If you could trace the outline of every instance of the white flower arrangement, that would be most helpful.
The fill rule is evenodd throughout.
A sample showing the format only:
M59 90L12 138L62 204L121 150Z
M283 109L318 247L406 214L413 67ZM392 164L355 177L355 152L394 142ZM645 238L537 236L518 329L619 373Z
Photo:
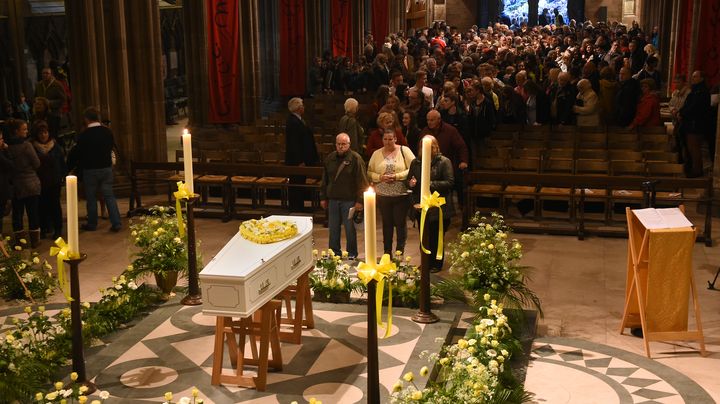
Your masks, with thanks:
M507 380L509 376L504 364L518 348L517 340L513 336L502 306L488 295L484 295L485 305L478 311L481 317L462 339L444 349L442 354L428 354L427 350L420 355L436 364L437 376L435 381L429 381L424 389L418 389L413 372L406 373L393 387L391 403L417 403L454 404L459 402L473 404L480 404L494 402L517 402L513 400L495 400L501 397L526 397L521 385L505 385L503 380ZM431 373L426 365L420 369L419 375L427 378Z

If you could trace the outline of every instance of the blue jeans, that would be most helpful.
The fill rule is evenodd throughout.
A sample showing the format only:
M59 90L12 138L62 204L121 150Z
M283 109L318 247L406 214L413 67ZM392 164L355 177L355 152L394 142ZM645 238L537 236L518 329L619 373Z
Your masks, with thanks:
M87 209L87 227L93 229L97 227L98 218L97 203L97 196L98 189L102 194L107 207L110 221L113 228L117 228L121 227L121 221L116 199L113 193L113 176L112 167L98 169L85 169L83 172L83 178Z
M337 255L341 255L341 225L344 225L345 229L347 252L350 257L357 257L358 253L356 232L354 222L348 218L349 210L355 205L355 201L348 201L336 200L330 199L328 205L329 248Z

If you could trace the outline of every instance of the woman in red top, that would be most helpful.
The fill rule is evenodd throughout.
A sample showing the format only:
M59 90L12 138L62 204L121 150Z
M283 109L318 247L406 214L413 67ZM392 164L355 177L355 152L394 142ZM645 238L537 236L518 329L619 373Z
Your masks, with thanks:
M662 126L660 111L660 99L658 95L655 91L655 81L652 79L644 79L640 81L641 87L642 95L638 103L635 117L628 129L634 129L638 127L645 127Z
M391 112L381 112L377 119L378 128L373 129L370 133L367 139L366 149L365 152L368 159L372 156L373 152L383 147L383 134L385 129L391 129L395 131L398 145L408 146L407 141L403 134L398 122L396 122L395 114Z

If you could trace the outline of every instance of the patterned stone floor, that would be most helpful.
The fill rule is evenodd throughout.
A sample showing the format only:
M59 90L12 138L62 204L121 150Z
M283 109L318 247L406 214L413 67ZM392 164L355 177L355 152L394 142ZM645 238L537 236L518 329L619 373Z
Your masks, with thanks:
M165 391L172 391L177 396L188 395L192 386L196 386L208 403L288 403L294 400L303 401L314 397L328 403L345 403L366 402L366 314L364 305L314 304L316 329L304 330L302 345L282 343L283 371L269 373L267 390L263 392L231 386L214 386L210 384L215 317L202 315L201 306L189 307L170 302L157 310L100 351L87 357L89 375L95 375L94 382L115 397L107 403L122 402L151 403L161 402ZM392 336L378 343L382 402L388 401L388 392L396 381L407 371L417 371L426 363L417 356L424 350L437 351L447 335L454 320L454 313L434 312L442 318L441 322L430 325L420 325L409 320L414 310L395 308ZM226 357L225 372L230 372L229 361Z
M693 381L681 373L656 361L625 351L604 345L574 339L549 337L534 341L525 387L536 394L534 403L591 403L606 404L615 403L626 404L685 403L694 404L715 402L709 394Z

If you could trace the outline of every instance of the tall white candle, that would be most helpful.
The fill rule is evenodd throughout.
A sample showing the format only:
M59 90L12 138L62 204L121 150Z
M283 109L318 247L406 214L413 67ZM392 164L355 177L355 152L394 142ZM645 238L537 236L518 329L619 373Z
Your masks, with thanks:
M191 134L185 128L182 135L183 151L184 171L185 179L185 183L188 191L191 195L194 194L193 172L192 161L192 151Z
M422 140L422 150L421 163L422 161L421 169L422 167L421 176L421 201L426 197L430 196L430 174L432 155L432 142L430 138L424 137Z
M78 208L77 185L77 176L66 176L66 194L67 216L68 246L70 254L79 254L78 217Z
M366 263L377 263L376 244L376 212L375 208L376 202L376 195L372 187L363 193L364 199L364 217L365 239L365 251Z

